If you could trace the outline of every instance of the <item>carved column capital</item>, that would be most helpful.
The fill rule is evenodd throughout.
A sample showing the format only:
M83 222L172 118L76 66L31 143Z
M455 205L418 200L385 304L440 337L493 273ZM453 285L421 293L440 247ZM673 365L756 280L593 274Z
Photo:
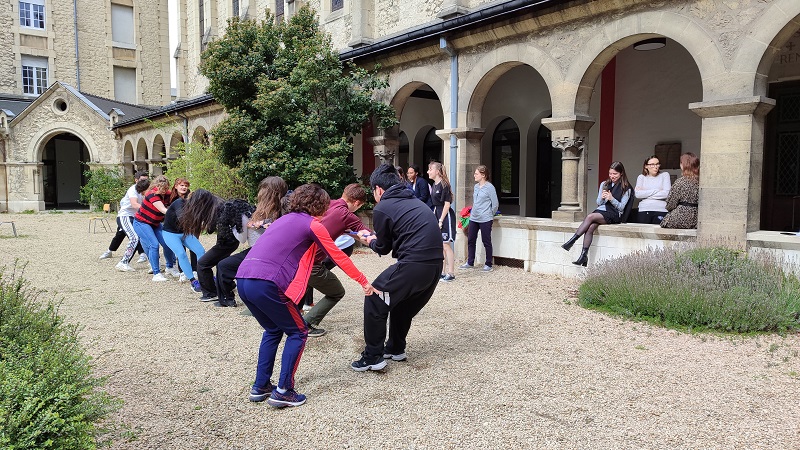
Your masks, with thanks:
M569 157L578 159L585 148L585 137L581 136L577 136L575 137L563 137L552 141L553 148L561 149L563 158Z

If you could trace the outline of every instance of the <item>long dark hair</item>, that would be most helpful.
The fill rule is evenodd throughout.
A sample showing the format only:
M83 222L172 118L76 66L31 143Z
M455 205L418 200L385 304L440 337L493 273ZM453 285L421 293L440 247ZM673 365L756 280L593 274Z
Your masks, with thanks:
M222 203L221 199L205 189L199 189L190 195L178 219L179 223L179 228L183 230L185 235L191 235L198 236L204 231L210 233L214 232L218 210Z
M614 170L620 173L621 188L623 193L630 188L630 184L627 178L624 166L621 162L615 161L610 165L609 170ZM611 189L612 182L609 177L604 183L607 190Z
M274 221L281 215L281 200L288 190L288 185L281 177L275 176L270 176L263 179L259 184L259 190L257 196L257 204L255 210L252 214L250 219L250 223L267 220L268 219Z

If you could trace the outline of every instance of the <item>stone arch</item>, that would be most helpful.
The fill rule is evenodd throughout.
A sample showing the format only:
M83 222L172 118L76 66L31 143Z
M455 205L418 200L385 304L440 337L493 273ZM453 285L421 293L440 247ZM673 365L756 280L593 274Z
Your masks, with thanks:
M481 114L488 92L499 78L511 69L520 65L527 65L534 69L544 80L553 101L553 93L562 81L563 77L562 71L553 58L539 48L526 44L517 43L499 47L492 52L482 57L471 69L461 86L459 96L459 112L466 112L465 126L475 128L481 128Z
M712 100L726 95L719 83L707 83L708 80L723 78L727 72L722 54L712 36L700 25L684 16L670 11L656 11L637 14L637 20L623 18L607 23L596 34L596 38L586 42L581 52L567 70L564 80L564 84L559 90L560 94L553 105L553 117L566 117L576 115L588 115L590 101L596 81L607 64L616 54L640 40L656 37L666 37L682 45L692 57L700 73L703 87L703 101Z
M201 126L197 126L192 134L191 143L197 143L208 144L209 142L208 134L205 128Z
M742 44L734 55L731 71L748 75L753 95L767 95L767 81L772 62L782 47L794 33L800 30L800 3L795 0L777 0L751 24L751 32L743 38ZM761 55L760 60L757 55Z
M142 137L140 137L137 143L136 150L136 161L145 161L151 159L150 150L145 139Z
M427 85L435 92L439 99L444 115L445 105L449 105L450 99L447 78L427 67L415 67L400 72L391 76L389 80L389 92L393 92L389 103L394 107L399 120L406 102L411 94L417 89L423 85ZM446 119L443 123L449 123Z
M156 134L153 140L152 149L153 155L152 159L166 160L167 156L167 150L165 146L165 140L161 134Z
M88 132L82 127L75 123L56 122L42 128L34 135L30 141L33 144L28 148L29 161L41 161L45 145L52 137L62 133L71 134L77 137L86 145L89 156L89 161L98 161L97 145Z
M177 146L184 143L184 138L181 132L176 131L172 133L170 140L168 152L168 158L172 159L178 157L178 150Z
M136 169L134 158L134 153L132 144L130 140L126 140L123 145L122 163L123 167L123 172L126 177L132 178Z

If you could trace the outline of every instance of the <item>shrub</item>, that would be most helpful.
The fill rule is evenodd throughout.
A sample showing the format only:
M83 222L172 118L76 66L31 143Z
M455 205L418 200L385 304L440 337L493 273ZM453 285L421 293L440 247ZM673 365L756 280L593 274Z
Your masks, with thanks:
M0 448L9 449L84 449L97 447L96 437L103 431L95 424L118 407L119 402L100 390L105 379L92 377L89 359L79 344L77 327L65 323L57 314L56 307L51 303L45 304L39 301L37 292L30 289L22 278L14 273L9 276L0 268Z
M88 170L84 172L87 182L80 190L80 202L89 206L95 209L102 209L104 204L115 205L125 194L129 185L121 174L118 169L104 167L92 170Z
M588 270L586 278L579 290L579 301L581 305L628 317L646 320L669 326L745 333L750 332L800 330L800 283L796 276L783 270L782 263L769 253L763 252L750 256L743 252L721 247L680 249L673 248L649 249L599 263Z
M185 178L189 181L192 190L205 189L223 198L247 198L249 191L243 180L239 177L237 169L229 167L220 163L219 158L214 149L200 143L192 143L187 145L179 144L179 153L180 157L169 162L167 170L165 174L171 182L180 177Z

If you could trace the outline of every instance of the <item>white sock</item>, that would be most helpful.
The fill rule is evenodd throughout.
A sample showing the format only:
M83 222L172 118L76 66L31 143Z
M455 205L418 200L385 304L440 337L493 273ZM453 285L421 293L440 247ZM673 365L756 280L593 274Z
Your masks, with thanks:
M280 394L285 394L287 391L288 390L278 387L277 390Z

